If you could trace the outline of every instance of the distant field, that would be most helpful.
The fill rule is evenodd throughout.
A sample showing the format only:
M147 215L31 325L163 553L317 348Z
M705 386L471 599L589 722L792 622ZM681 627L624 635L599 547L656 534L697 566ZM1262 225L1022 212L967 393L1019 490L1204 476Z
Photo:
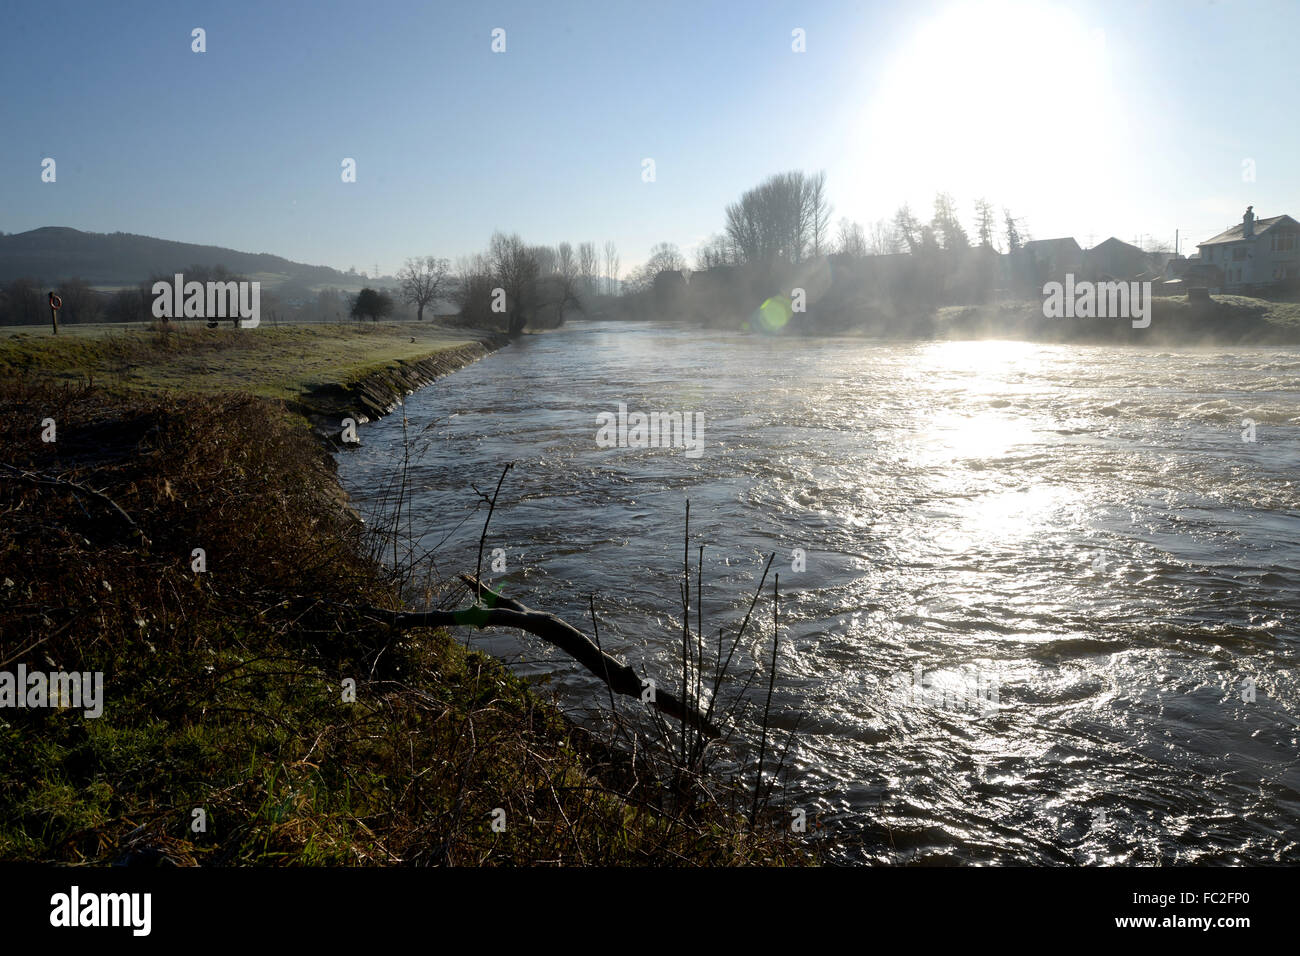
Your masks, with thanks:
M66 326L56 338L47 328L23 327L0 329L0 377L13 378L22 375L64 382L91 382L123 394L175 391L203 394L243 391L269 398L291 400L318 386L350 383L399 361L422 359L443 350L477 341L471 334L425 324L317 325L270 327L246 330L193 328L163 333L141 325Z
M151 323L139 322L130 323L108 323L60 324L59 338L65 335L83 337L103 337L122 332L148 330ZM30 336L39 337L52 335L49 321L34 325L0 325L0 338Z
M124 332L150 331L155 323L151 320L147 322L104 322L60 324L59 336L69 335L92 337L105 337ZM27 325L0 325L0 338L25 335L39 337L52 335L49 321L39 323ZM264 316L258 332L266 329L292 326L323 327L339 327L338 322L275 322ZM188 320L176 327L184 331L197 331L202 323L197 320ZM369 323L366 328L374 328L373 323ZM390 325L404 325L398 321ZM350 323L352 328L357 325Z

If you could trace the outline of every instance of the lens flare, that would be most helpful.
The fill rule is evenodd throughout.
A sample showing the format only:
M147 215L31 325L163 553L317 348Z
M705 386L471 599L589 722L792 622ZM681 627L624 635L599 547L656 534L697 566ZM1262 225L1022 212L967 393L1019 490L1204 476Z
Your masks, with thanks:
M777 333L786 326L793 314L790 299L779 295L767 299L756 311L749 322L749 326L758 332Z

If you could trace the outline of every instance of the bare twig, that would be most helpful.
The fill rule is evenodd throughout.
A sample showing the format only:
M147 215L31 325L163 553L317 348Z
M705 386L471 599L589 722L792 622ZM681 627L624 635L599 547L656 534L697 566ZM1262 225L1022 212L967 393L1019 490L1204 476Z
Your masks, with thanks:
M762 777L771 701L775 681L779 636L778 626L779 600L779 572L774 579L773 622L774 626L772 654L769 677L769 684L764 709L754 798L750 818L750 825L752 830L756 818L762 787Z
M504 467L490 502L489 510L480 539L475 573L474 577L475 599L476 604L481 603L481 567L484 544L500 488L508 471L513 467L513 463L507 463Z
M83 484L67 479L24 470L5 463L0 463L0 469L15 479L30 484L64 488L84 494L102 504L133 529L138 529L136 522L115 502L106 495Z
M644 683L634 669L603 652L582 632L556 616L531 609L495 591L477 579L462 574L462 580L487 594L492 603L490 607L476 606L455 611L437 610L417 612L395 611L369 606L360 609L402 630L418 627L442 627L457 626L518 628L545 639L577 660L615 692L640 699ZM652 701L655 708L714 738L721 736L721 731L685 701L666 691L657 690Z
M612 715L616 723L618 723L618 714L612 687L611 687L607 668L605 664L605 656L600 641L596 613L594 607L594 594L588 596L593 629L593 633L597 649L601 652L602 656L603 679L607 686Z

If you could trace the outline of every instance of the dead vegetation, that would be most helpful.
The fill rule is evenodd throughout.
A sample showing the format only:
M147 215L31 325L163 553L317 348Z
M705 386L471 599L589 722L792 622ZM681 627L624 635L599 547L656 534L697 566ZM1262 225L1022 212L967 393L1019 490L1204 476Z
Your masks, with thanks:
M755 794L752 758L741 758L728 779L712 777L706 765L720 753L682 728L655 744L644 728L609 733L576 728L496 661L465 649L443 629L395 627L365 608L400 610L400 574L369 557L361 526L343 505L330 460L301 418L252 395L112 397L91 386L37 384L22 379L0 386L0 668L103 671L105 704L99 719L61 708L0 710L0 859L76 863L201 864L782 864L808 860L804 846L768 805L772 782ZM703 666L704 647L697 638L683 646ZM40 440L45 418L56 421L56 441ZM696 704L705 681L690 678Z

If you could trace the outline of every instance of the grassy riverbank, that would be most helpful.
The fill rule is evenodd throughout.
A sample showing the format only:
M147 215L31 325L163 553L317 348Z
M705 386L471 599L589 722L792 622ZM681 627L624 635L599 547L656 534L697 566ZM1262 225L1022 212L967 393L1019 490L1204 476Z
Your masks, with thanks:
M374 329L265 329L178 341L146 332L131 338L6 339L0 348L0 671L103 671L103 714L53 708L0 709L0 859L97 863L346 864L733 864L793 862L802 858L776 821L750 834L739 816L703 802L674 799L638 766L570 723L493 659L465 649L446 632L422 629L401 633L346 605L399 606L397 583L364 555L361 527L343 504L332 461L301 415L318 387L355 382L434 351L409 327ZM55 420L55 441L42 441L44 420Z
M236 391L292 403L308 400L317 388L354 383L395 363L416 361L441 351L467 345L480 340L473 333L424 324L380 324L264 326L254 330L208 329L197 323L163 332L155 328L122 329L105 325L77 334L26 331L0 337L0 380L32 373L50 381L97 384L112 394L161 394L172 391L212 395Z

